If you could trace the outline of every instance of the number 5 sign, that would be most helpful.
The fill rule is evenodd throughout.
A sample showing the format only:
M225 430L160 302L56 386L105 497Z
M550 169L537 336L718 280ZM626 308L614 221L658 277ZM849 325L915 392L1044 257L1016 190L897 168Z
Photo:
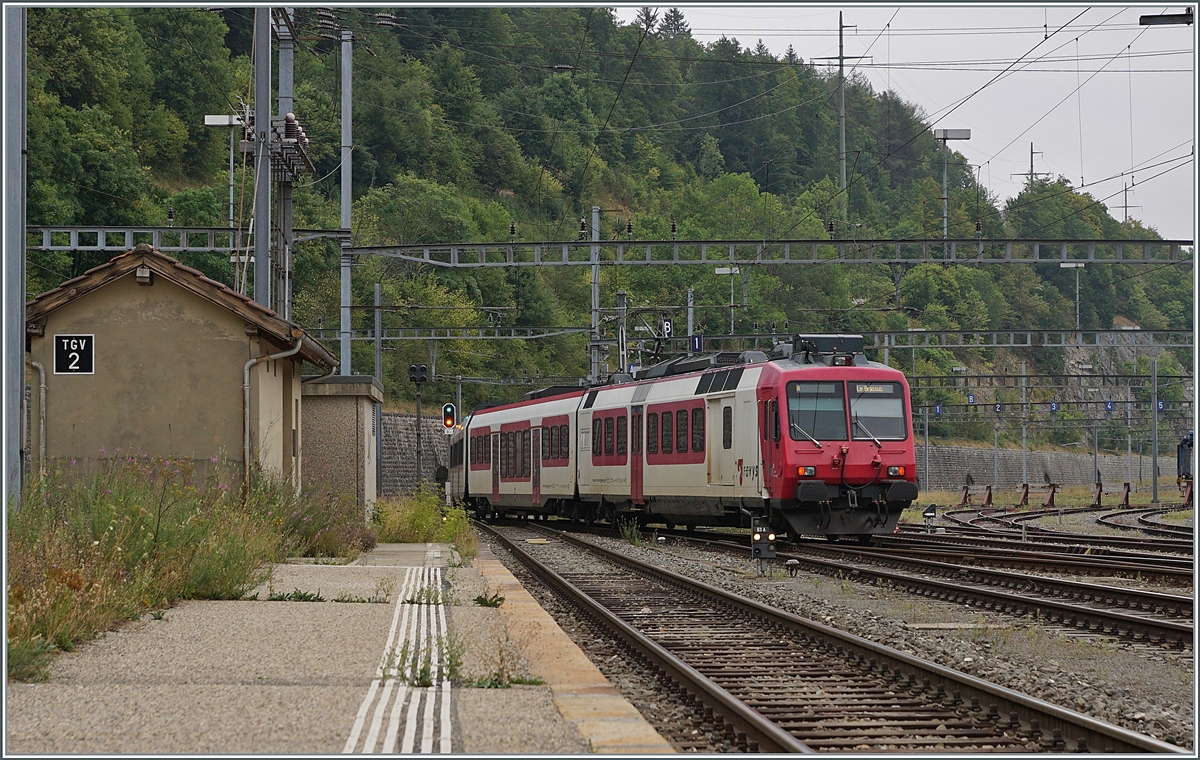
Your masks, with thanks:
M54 335L54 374L94 374L94 335Z

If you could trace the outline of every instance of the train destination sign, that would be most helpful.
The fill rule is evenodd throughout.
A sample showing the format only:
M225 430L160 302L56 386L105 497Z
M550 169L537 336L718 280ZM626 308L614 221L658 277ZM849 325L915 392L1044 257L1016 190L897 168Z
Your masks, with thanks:
M94 335L56 335L54 337L54 374L94 374Z

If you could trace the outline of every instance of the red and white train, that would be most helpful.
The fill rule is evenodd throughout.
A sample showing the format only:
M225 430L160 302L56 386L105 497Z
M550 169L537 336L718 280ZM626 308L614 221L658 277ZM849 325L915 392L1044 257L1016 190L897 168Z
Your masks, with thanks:
M770 357L757 351L680 358L639 371L637 377L617 376L611 384L583 389L558 388L532 393L526 401L476 410L462 421L451 439L450 496L466 501L477 514L529 514L694 526L748 526L753 516L765 516L777 531L835 538L893 532L901 513L917 496L909 387L901 371L865 359L862 335L807 335L775 347Z

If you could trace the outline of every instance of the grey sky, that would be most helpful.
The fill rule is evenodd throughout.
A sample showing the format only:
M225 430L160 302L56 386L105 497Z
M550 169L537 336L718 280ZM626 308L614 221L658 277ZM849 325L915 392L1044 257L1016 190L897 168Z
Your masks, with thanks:
M1190 158L1196 138L1196 26L1139 26L1139 16L1183 12L1183 6L929 6L907 5L870 6L848 3L841 6L787 5L763 6L679 6L697 40L707 43L726 35L753 49L759 39L777 56L791 44L804 60L838 55L838 12L843 12L845 25L845 56L872 56L856 66L878 92L890 89L906 101L918 105L936 128L970 128L972 139L950 143L980 170L980 180L1003 201L1019 192L1029 170L1031 141L1034 145L1034 170L1063 176L1101 200L1117 219L1123 214L1124 184L1129 182L1129 214L1169 239L1194 239L1196 218L1196 163ZM623 22L633 21L637 8L621 6L616 13ZM1019 58L1011 72L985 87L990 80Z

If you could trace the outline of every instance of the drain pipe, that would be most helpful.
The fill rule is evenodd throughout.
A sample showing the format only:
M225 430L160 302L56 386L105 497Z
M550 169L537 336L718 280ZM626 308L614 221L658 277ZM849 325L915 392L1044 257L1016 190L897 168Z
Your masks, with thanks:
M264 362L292 356L299 352L303 344L303 334L298 336L294 335L296 342L292 348L278 353L262 356L248 360L244 365L242 390L243 394L244 422L244 448L243 471L244 475L243 494L244 498L248 497L249 491L250 454L251 450L250 439L250 370L254 365Z
M32 368L36 369L39 375L39 426L38 430L39 442L39 456L38 463L40 476L44 477L46 470L46 443L45 439L46 421L46 387L44 366L39 362L32 360L28 361Z

